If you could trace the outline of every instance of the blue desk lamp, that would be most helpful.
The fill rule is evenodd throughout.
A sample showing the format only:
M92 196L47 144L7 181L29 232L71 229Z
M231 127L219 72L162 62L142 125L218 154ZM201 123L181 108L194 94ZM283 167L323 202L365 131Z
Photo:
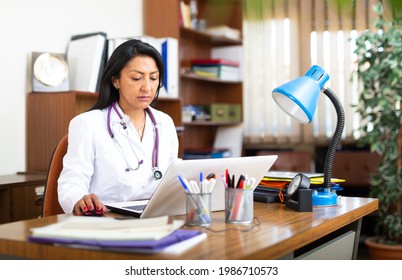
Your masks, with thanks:
M311 122L315 112L320 91L321 91L330 99L334 106L337 114L337 125L329 146L326 157L324 167L324 184L321 191L313 191L313 197L312 202L313 206L328 206L337 204L337 197L336 192L331 191L332 167L337 145L339 144L344 127L345 121L345 115L343 107L335 94L328 88L324 88L325 83L329 80L329 76L321 67L314 65L309 69L305 75L282 85L274 89L272 93L273 98L279 107L289 115L301 123L306 124Z

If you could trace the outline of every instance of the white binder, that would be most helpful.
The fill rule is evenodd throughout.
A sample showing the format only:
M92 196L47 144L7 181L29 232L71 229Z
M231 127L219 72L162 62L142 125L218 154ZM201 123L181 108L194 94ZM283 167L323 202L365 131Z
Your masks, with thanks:
M74 90L88 92L97 92L100 79L106 59L106 34L102 33L93 33L93 34L73 36L68 46L67 53L67 62L69 67L70 79L70 90Z

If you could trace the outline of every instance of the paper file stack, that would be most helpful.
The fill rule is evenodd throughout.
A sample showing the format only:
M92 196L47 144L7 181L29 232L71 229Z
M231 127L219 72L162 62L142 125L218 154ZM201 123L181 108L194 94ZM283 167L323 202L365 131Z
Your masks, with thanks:
M240 74L239 63L235 61L228 60L222 59L196 59L191 61L191 70L197 75L207 77L216 78L229 81L240 81Z

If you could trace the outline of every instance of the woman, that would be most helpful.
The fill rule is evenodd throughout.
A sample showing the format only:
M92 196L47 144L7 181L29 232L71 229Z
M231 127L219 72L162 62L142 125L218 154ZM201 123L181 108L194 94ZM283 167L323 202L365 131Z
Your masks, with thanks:
M178 140L175 127L171 117L149 106L157 100L160 88L163 84L164 70L163 61L158 51L150 45L138 40L129 40L118 47L111 56L107 64L101 80L98 101L91 110L75 117L70 123L68 135L68 150L63 161L63 169L58 181L58 192L59 202L65 212L77 215L103 215L107 210L103 203L145 199L149 199L157 187L160 178L170 165L178 157Z

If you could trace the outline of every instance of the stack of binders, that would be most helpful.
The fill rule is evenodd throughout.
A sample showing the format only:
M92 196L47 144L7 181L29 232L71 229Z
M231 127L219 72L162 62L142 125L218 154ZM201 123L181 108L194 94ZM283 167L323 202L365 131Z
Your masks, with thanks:
M286 190L288 185L296 175L299 172L283 171L269 171L263 178L259 183L257 187L254 192L254 201L269 203L274 202L279 202L284 203L286 196ZM302 173L310 178L310 188L314 190L319 190L322 188L324 181L324 173ZM338 185L346 180L337 178L332 178L331 181L332 182L331 189L336 190L342 190L342 188Z

